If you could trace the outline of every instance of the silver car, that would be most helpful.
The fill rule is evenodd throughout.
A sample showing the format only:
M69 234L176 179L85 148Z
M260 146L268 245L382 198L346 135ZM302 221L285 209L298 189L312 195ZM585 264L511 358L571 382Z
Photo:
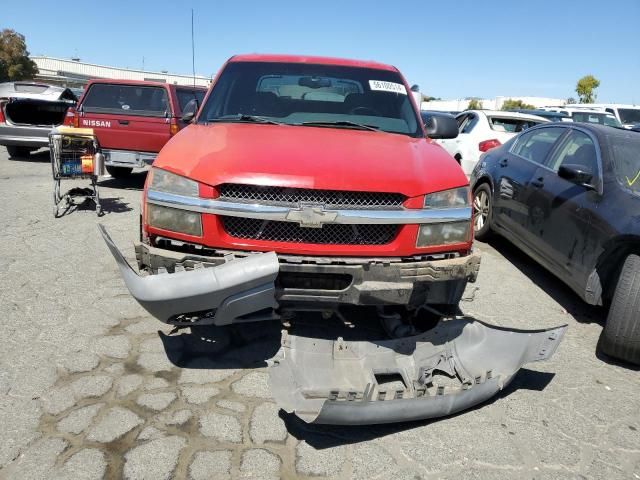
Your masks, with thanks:
M27 156L31 151L48 146L48 135L52 128L63 123L68 109L76 104L77 98L73 92L68 88L32 82L9 82L0 84L0 144L6 147L10 157Z

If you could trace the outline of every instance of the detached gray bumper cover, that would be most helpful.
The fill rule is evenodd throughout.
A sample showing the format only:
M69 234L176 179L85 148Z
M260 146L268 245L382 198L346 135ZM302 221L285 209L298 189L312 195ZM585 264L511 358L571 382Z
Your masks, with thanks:
M275 253L255 254L242 259L236 259L215 267L145 276L138 275L130 266L108 234L104 226L99 225L100 232L119 267L125 283L131 294L151 315L166 323L181 323L185 315L198 314L200 324L226 325L237 321L242 321L242 317L264 310L276 308L274 281L280 267Z
M567 326L541 331L521 331L494 327L469 319L442 320L434 329L420 335L396 340L350 342L301 337L284 334L282 347L274 359L270 369L270 383L273 394L280 407L308 422L349 425L387 423L433 418L455 413L483 402L505 387L524 363L548 359L555 351ZM394 377L402 379L389 388L380 380Z

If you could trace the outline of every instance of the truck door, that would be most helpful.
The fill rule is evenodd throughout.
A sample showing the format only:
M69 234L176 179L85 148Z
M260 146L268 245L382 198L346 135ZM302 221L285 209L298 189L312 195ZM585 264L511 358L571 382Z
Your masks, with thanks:
M171 107L167 90L162 86L97 83L90 85L79 108L80 112L79 126L94 129L102 148L120 150L158 153L171 136L170 129Z

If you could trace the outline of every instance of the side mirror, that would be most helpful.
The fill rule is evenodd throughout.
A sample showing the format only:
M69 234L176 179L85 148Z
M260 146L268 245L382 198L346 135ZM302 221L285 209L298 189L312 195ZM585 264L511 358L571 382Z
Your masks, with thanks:
M188 102L183 110L181 120L185 123L191 123L195 117L197 113L199 105L197 99L194 98Z
M426 134L430 139L449 139L456 138L459 132L456 118L449 114L437 112L430 112L428 113L422 113L422 117Z
M582 186L586 188L595 190L595 187L591 183L594 175L592 169L586 166L571 164L564 164L566 165L561 165L558 171L558 176L572 183Z

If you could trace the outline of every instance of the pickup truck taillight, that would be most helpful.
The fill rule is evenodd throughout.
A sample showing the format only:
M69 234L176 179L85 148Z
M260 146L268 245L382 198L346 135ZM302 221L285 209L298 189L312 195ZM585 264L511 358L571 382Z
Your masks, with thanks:
M74 108L69 108L65 114L65 118L63 122L63 125L68 126L72 126L76 128L78 128L79 124L79 120L76 112Z
M491 140L486 140L479 143L479 151L482 152L487 152L487 151L496 147L501 146L501 142L499 140L495 139L489 139Z
M5 123L4 108L5 103L4 102L0 102L0 123Z

